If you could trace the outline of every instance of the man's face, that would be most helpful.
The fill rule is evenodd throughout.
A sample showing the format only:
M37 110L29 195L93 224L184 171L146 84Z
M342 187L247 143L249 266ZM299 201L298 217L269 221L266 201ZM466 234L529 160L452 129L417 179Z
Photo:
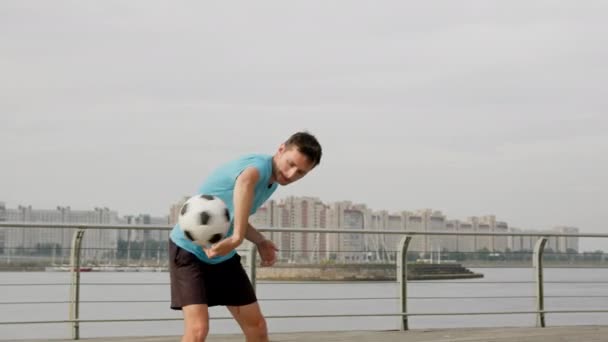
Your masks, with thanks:
M306 156L298 151L297 146L292 146L288 148L282 143L275 157L275 165L274 175L276 182L283 186L295 182L303 177L314 168L313 162Z

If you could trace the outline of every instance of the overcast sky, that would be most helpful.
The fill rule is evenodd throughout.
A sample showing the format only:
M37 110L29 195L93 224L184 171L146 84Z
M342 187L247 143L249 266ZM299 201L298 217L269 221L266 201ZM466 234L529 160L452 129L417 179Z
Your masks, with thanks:
M3 1L0 6L0 199L10 208L27 204L42 209L66 204L77 210L105 206L124 214L166 215L171 204L196 190L208 172L222 162L250 152L274 153L279 144L294 131L305 129L317 135L325 150L321 165L299 183L277 190L275 200L291 195L318 197L325 202L348 200L391 211L433 208L454 219L491 214L517 228L547 229L557 225L577 226L584 232L608 232L608 3L601 1L306 1L239 2L59 1L45 2Z

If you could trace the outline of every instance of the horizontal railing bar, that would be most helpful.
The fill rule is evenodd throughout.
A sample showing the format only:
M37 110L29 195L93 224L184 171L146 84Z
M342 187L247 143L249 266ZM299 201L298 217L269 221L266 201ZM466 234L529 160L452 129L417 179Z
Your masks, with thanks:
M17 325L28 324L47 324L70 323L78 322L81 323L108 323L115 322L113 323L126 322L140 322L163 321L174 321L183 320L183 318L179 317L177 318L152 318L130 319L93 319L85 320L87 319L69 320L57 320L35 321L24 321L0 322L0 325L9 325L13 324ZM216 317L215 319L227 319L233 317Z
M156 286L165 285L169 285L169 283L82 283L79 285L91 285L98 286L102 285L121 286L135 285L139 286L146 285L152 285ZM60 286L58 285L67 286L71 283L4 283L0 285L1 286Z
M543 312L547 313L558 314L579 313L608 313L608 310L602 309L597 309L595 310L546 310Z
M309 301L320 300L327 301L350 300L370 300L395 299L398 297L339 297L335 298L258 298L259 301ZM169 303L169 300L87 300L81 300L80 303L159 303L164 302ZM22 301L0 302L0 305L15 305L38 304L65 304L71 302L66 300L67 301Z
M398 299L398 297L347 297L325 298L316 298L258 298L259 301L329 301L352 300L389 300ZM452 300L471 299L526 299L537 298L534 296L437 296L414 296L407 299L422 300L439 300L448 299ZM95 304L112 303L169 303L169 300L86 300L79 302L86 304L97 303ZM66 304L71 302L66 300L67 301L22 301L0 302L0 305L27 305L50 304ZM608 295L549 295L544 298L608 298Z
M327 301L348 300L377 300L392 299L396 299L399 297L345 297L323 298L318 298L312 297L310 298L258 298L259 301L308 301L308 300L312 301L316 300L317 301Z
M12 222L4 221L0 223L0 228L53 228L76 229L86 228L87 229L111 229L126 230L130 229L137 230L169 230L173 229L173 226L165 225L130 225L108 224L89 224L67 223L56 223L34 222Z
M476 282L465 282L461 281L455 282L441 282L433 281L435 282L428 281L430 282L424 281L417 281L413 283L418 283L431 284L429 283L438 284L496 284L518 284L535 283L532 281L504 281L502 282L498 281ZM608 281L545 281L544 284L608 284Z
M476 284L530 284L535 283L532 281L482 281L484 282L474 281L469 282L465 281L452 281L445 279L447 280L439 281L415 280L408 280L408 284ZM345 281L316 281L309 281L305 282L299 281L257 281L258 284L284 285L291 284L304 284L308 285L331 284L339 284ZM382 283L398 283L395 281L386 281L382 280L378 281L373 281L358 281L357 284Z
M470 282L462 281L412 281L412 284L473 284L477 285L482 284L528 284L535 283L532 281L485 281L481 282L475 281ZM152 286L162 286L169 285L169 283L119 283L121 282L113 283L107 283L82 283L79 285L98 286L141 286L145 285ZM70 285L69 283L0 283L0 286L65 286ZM546 281L545 284L608 284L608 281ZM332 282L260 282L258 283L275 284L327 284Z
M478 312L456 312L452 313L444 312L418 313L387 313L365 314L326 314L304 315L286 315L278 316L268 315L265 319L307 318L327 318L350 317L375 317L398 316L431 316L486 315L507 315L528 314L549 313L557 314L576 313L608 313L608 310L542 310L540 311L530 311ZM179 317L175 318L151 318L129 319L89 319L67 320L28 321L18 321L0 322L0 325L35 324L70 323L76 322L83 323L110 323L133 322L168 321L180 321L184 318ZM232 319L232 316L223 316L221 317L209 317L212 319Z
M333 298L314 297L310 298L258 298L259 301L322 301L359 300L387 300L398 299L398 297L339 297ZM534 296L414 296L407 299L424 300L439 300L448 299L452 300L473 299L524 299L537 298ZM86 300L79 303L118 303L167 303L170 301L164 300ZM24 301L0 302L0 305L17 305L40 304L66 304L71 302L66 300L67 301ZM544 298L608 298L608 295L549 295Z
M499 299L503 298L507 299L528 298L536 298L536 296L409 296L408 299ZM257 300L270 301L278 301L282 300L286 301L303 300L368 300L391 299L397 299L400 297L347 297L325 298L316 298L260 298ZM608 295L546 295L545 298L608 298Z
M445 231L427 232L400 230L368 230L346 229L331 229L309 228L296 227L292 228L281 227L265 228L258 228L260 232L294 232L317 233L366 234L413 235L445 235L452 236L456 235L461 236L518 236L541 237L578 237L601 238L608 238L608 234L592 233L581 233L575 234L569 233L537 232L533 233L515 232L500 233L494 232L465 232ZM66 223L22 222L10 222L4 221L0 223L0 228L69 228L77 229L81 228L92 229L129 229L152 230L169 230L173 229L173 225L125 225L103 224L84 224Z
M389 313L367 314L349 314L307 315L296 315L274 316L267 316L268 319L273 318L313 318L336 317L369 317L392 316L448 316L455 315L453 316L476 315L495 315L528 314L536 314L540 312L549 313L608 313L608 310L545 310L543 311L520 311L488 312L456 312L452 313L446 312L418 313Z
M81 299L80 303L94 303L98 304L109 303L160 303L164 302L168 303L171 301L165 300L98 300L82 301ZM39 304L66 304L71 302L67 300L63 301L42 301L38 302L34 301L26 301L4 302L0 302L0 305L16 305Z
M444 297L408 297L408 299L529 299L536 298L536 296L471 296L455 297L448 296ZM544 298L608 298L608 295L555 295L553 296L549 295L545 295Z
M4 284L0 284L0 286L64 286L71 285L68 283L2 283Z
M534 281L481 281L483 282L475 281L470 282L462 281L446 281L442 282L438 281L413 281L413 283L418 284L418 283L431 284L477 284L517 284L534 283ZM546 281L543 283L548 284L552 283L557 284L608 284L608 281Z

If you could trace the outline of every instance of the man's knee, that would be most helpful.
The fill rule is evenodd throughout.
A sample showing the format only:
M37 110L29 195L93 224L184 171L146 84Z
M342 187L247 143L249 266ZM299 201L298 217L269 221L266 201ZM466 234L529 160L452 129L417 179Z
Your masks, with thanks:
M182 341L187 342L204 342L209 332L209 323L208 308L206 304L194 304L185 306L182 308L184 316L184 337Z
M266 321L263 316L260 316L255 319L250 321L247 326L248 334L249 335L256 338L256 340L266 340L268 336L268 333Z
M209 332L209 328L208 324L204 323L193 323L195 324L190 324L186 326L185 331L185 341L189 341L204 342Z

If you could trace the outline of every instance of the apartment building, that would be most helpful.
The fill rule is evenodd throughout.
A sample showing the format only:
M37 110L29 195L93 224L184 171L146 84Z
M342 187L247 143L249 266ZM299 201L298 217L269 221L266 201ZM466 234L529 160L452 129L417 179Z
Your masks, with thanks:
M30 206L19 205L16 209L6 208L6 221L13 222L75 223L90 224L120 224L117 213L107 208L94 208L94 210L74 210L68 206L58 206L54 209L35 209ZM26 228L16 227L7 229L5 233L5 246L10 249L12 253L18 253L27 254L34 253L38 250L52 248L57 255L62 256L69 255L72 240L75 229L69 228ZM91 258L102 258L107 251L116 249L118 238L118 232L113 229L88 229L84 235L82 245L83 256Z
M29 205L25 206L21 205L14 209L6 208L2 204L0 212L4 221L17 222L49 223L54 224L62 223L92 225L120 225L137 224L166 225L169 217L155 217L145 214L134 216L119 217L117 212L105 207L96 207L92 210L76 210L68 206L58 206L53 209L36 209ZM71 228L30 228L14 227L12 228L0 229L0 247L5 253L29 255L39 253L43 250L52 250L53 255L57 257L65 257L69 256L75 229ZM120 240L129 241L168 241L168 230L92 229L88 228L83 237L81 255L90 260L110 260L115 258Z
M5 228L0 228L0 254L4 254L7 241L6 240L6 235L7 229ZM0 202L0 222L6 221L6 209L5 204L4 202Z

